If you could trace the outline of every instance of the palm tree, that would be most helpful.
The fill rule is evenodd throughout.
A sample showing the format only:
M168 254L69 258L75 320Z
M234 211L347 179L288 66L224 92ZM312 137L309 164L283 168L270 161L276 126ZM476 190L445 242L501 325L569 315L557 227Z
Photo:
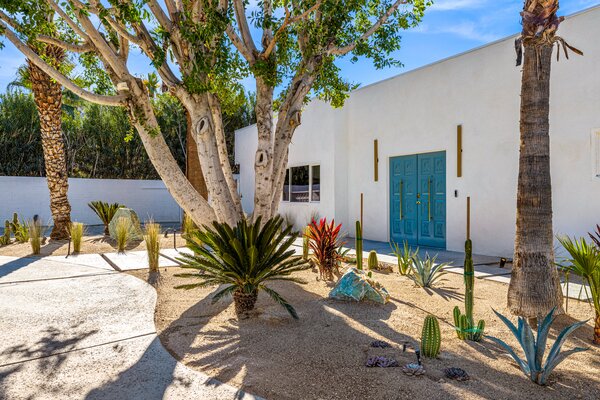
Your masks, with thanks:
M508 306L513 314L529 318L531 323L535 324L538 316L546 315L553 307L562 310L562 294L557 270L554 263L553 242L549 136L549 91L551 60L554 44L561 45L566 53L568 48L579 54L582 53L567 44L563 39L556 35L556 31L563 17L557 17L558 0L526 0L522 14L522 36L516 41L517 55L517 67L523 61L520 118L520 147L514 263L508 294Z
M62 86L52 79L39 68L28 60L29 79L39 115L47 183L50 193L50 208L54 224L50 235L51 239L65 239L69 237L70 217L71 207L67 197L68 187L68 181L67 164L65 144L62 132ZM49 45L44 45L41 51L46 59L51 60L57 67L65 62L65 51L57 46Z

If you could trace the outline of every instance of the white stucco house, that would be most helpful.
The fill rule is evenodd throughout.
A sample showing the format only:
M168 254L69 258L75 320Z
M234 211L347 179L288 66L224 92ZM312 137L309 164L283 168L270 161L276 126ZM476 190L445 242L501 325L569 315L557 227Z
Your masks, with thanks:
M476 253L512 257L515 231L519 138L520 68L515 67L514 36L355 90L340 110L319 101L312 101L306 108L290 148L289 159L291 182L286 188L280 208L282 214L292 215L299 226L306 224L313 212L342 224L351 236L361 211L361 193L364 199L363 238L380 241L408 241L417 245L459 250L463 249L466 232L466 197L471 197L471 235ZM560 35L585 53L584 57L574 56L552 64L550 115L551 167L553 186L554 229L557 234L586 235L600 219L600 6L570 16L560 27ZM240 189L245 212L252 212L254 181L254 161L257 144L256 126L250 126L236 131L236 161L240 166Z

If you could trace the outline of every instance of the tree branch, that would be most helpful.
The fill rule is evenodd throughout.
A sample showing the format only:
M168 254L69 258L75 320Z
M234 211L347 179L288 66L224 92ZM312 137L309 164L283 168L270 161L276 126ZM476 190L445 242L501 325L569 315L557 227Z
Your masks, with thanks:
M68 14L56 3L56 0L46 0L50 6L74 31L85 40L87 38L87 34L82 30L76 22L72 20Z
M250 49L246 46L242 40L235 31L231 25L228 25L226 29L226 33L229 38L236 48L248 62L251 66L256 62L256 58Z
M409 2L406 0L397 0L370 28L354 42L348 45L341 47L334 46L329 48L327 51L328 54L335 55L344 55L355 49L359 42L363 41L367 39L377 31L382 25L386 23L393 13L397 10L400 5L406 4Z
M62 48L68 51L79 53L84 53L89 52L93 50L93 46L86 42L82 44L77 44L71 43L45 35L39 35L36 39L41 42L54 45L58 47Z
M301 14L295 17L291 18L291 14L288 9L286 5L284 5L286 15L282 24L275 33L269 44L266 48L261 55L264 59L268 58L275 47L278 37L288 26L293 24L307 17L311 13L316 10L322 5L321 0L319 0L311 7L307 10Z
M233 0L234 9L237 23L243 42L252 54L257 50L254 42L251 36L245 12L246 12L243 0Z
M6 15L0 11L0 26L4 30L3 34L8 38L19 51L25 55L28 59L45 73L58 82L63 86L78 96L84 99L97 104L113 106L120 106L125 104L127 96L123 95L108 96L100 95L90 92L78 86L68 78L42 60L43 59L18 38L14 32L8 28L4 21Z
M159 23L167 32L171 32L172 26L172 22L165 13L159 3L155 0L149 0L148 5L150 9L156 18Z

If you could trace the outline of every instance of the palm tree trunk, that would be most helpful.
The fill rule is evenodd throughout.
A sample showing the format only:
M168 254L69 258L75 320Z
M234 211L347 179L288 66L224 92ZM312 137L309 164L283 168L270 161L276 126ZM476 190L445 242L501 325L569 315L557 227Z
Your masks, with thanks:
M46 176L50 195L50 207L54 225L50 237L54 239L65 239L69 237L70 217L71 207L67 197L68 185L68 178L66 152L61 123L62 113L62 87L32 63L28 61L32 89L39 116ZM58 66L64 59L64 51L58 47L47 45L45 51L45 55L55 61Z
M600 312L596 312L595 324L594 331L594 337L593 342L600 345Z
M520 150L517 201L517 213L514 264L508 294L508 306L513 314L529 318L534 318L544 315L555 306L562 312L562 294L557 270L554 264L552 218L552 199L550 169L549 124L549 88L552 51L553 47L548 43L539 43L525 42L524 62L522 76L520 120Z

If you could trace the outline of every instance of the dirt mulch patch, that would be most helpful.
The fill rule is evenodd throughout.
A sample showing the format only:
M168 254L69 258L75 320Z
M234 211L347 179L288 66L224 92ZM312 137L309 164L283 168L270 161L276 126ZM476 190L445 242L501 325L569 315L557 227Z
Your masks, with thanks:
M414 287L411 281L396 274L374 273L374 277L386 287L392 296L391 302L385 305L333 301L326 298L332 286L316 279L316 272L306 271L300 274L310 282L306 286L285 282L273 283L269 286L279 291L298 311L301 320L296 321L262 292L259 296L256 312L249 318L237 319L230 298L211 305L210 296L216 289L177 290L172 287L190 280L174 277L180 268L161 269L162 282L159 287L155 321L162 342L173 355L190 367L202 371L219 380L242 388L251 393L271 399L516 399L598 399L600 395L600 347L591 345L592 321L578 331L564 345L565 350L577 346L590 347L589 351L572 356L555 369L549 387L536 386L524 376L504 351L489 340L476 343L458 340L452 325L452 310L455 305L462 305L463 275L447 274L436 289L426 290ZM404 343L418 347L423 318L430 313L439 317L442 331L442 352L438 359L424 359L426 374L419 377L406 376L400 368L368 368L363 365L370 355L386 355L396 358L401 366L415 360L414 351L401 352ZM516 346L516 341L492 311L492 306L505 314L507 284L476 279L475 317L486 319L487 332ZM590 318L594 313L587 303L570 300L569 315L559 317L551 331L550 345L562 327L573 321ZM444 377L443 370L449 367L460 367L468 372L471 379L465 382L452 381ZM393 348L377 349L369 347L373 340L384 340L391 344ZM147 271L132 271L133 275L146 279Z

